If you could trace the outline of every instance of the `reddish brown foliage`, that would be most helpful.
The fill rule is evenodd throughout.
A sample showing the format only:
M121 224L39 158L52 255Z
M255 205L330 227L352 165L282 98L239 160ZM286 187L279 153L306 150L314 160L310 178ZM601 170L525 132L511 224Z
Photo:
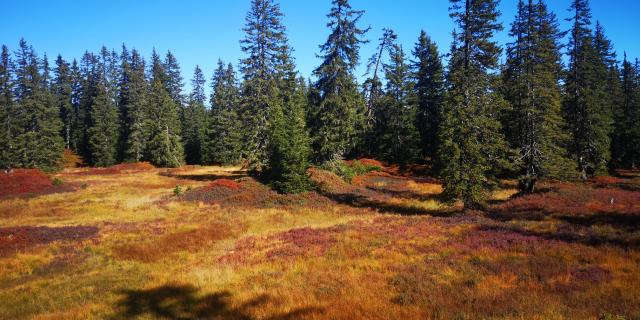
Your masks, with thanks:
M215 188L223 187L224 188L235 189L239 189L240 185L236 182L232 180L226 179L218 179L209 184L210 185L206 187L206 190L211 190Z
M322 191L329 192L335 192L339 193L343 192L347 192L353 189L353 186L350 185L337 175L331 172L317 168L308 168L308 173L312 181L317 184Z
M58 241L80 241L94 237L98 234L98 228L93 226L87 226L59 227L55 228L47 227L36 227L29 226L25 227L18 227L0 228L0 256L4 256L8 254L23 251L38 245L51 243Z
M244 238L238 241L234 250L219 259L221 262L239 264L256 264L264 261L287 260L293 259L299 257L316 257L324 255L329 248L336 242L335 235L340 230L339 226L334 228L318 229L306 228L294 229L263 238L255 237L250 237Z
M516 198L504 204L497 206L498 211L504 214L535 213L543 215L550 214L575 215L587 215L599 213L638 214L640 209L640 192L636 192L612 188L590 188L586 186L563 184L557 184L558 190L545 193L534 194Z
M63 155L63 167L66 168L76 168L84 166L84 162L82 158L71 150L69 149L65 149Z
M187 201L201 202L229 207L262 207L287 206L296 206L301 205L312 206L325 205L329 200L314 192L310 192L292 195L287 195L279 194L252 178L244 178L237 181L223 179L219 179L215 181L208 186L187 192L181 197L182 200Z
M387 251L406 251L406 249L398 244L403 241L409 241L443 235L443 230L426 219L409 220L389 217L387 218L376 218L373 222L359 221L327 228L306 228L294 229L265 237L248 237L238 241L234 250L220 258L220 262L239 264L255 264L267 261L289 260L302 257L306 258L323 256L335 245L345 242L344 237L360 242L366 242L370 239L388 239L393 241L381 242ZM351 258L355 258L362 253L346 249L346 254Z
M52 182L48 176L38 169L16 169L8 173L0 172L0 197L6 196L30 194L41 193L46 192L53 189Z
M213 243L233 236L236 233L226 225L219 223L214 223L198 229L173 233L168 234L157 238L151 242L122 245L115 248L114 253L118 258L146 262L155 262L175 252L183 251L194 252L200 250Z
M363 159L358 159L359 163L366 166L373 166L381 168L384 168L384 164L381 162L377 160L373 159L361 158Z

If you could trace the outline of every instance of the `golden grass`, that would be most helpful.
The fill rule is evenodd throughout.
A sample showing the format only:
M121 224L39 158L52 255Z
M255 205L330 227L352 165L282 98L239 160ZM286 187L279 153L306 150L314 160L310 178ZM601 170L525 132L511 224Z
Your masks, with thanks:
M523 235L509 230L524 229L546 235L554 232L561 225L557 220L496 222L470 215L440 218L423 215L381 214L373 205L357 207L345 203L319 206L228 207L183 201L173 195L174 186L200 188L219 177L237 178L239 168L191 167L178 170L155 169L141 172L106 175L78 174L87 169L73 169L57 175L67 183L84 186L71 193L50 194L28 199L7 199L0 201L0 226L96 226L100 230L97 237L81 241L68 240L30 247L10 255L0 256L0 319L51 319L160 318L152 309L182 314L186 318L256 319L274 318L305 319L474 319L595 319L603 313L633 317L640 315L640 252L634 248L621 248L614 245L591 246L583 243ZM438 212L452 209L436 200L442 189L441 185L408 178L392 185L404 194L378 194L375 200L403 212ZM494 192L492 199L506 201L516 192L509 187ZM133 303L141 304L141 314L127 306ZM378 183L377 188L386 188L388 184ZM603 225L600 232L612 232Z

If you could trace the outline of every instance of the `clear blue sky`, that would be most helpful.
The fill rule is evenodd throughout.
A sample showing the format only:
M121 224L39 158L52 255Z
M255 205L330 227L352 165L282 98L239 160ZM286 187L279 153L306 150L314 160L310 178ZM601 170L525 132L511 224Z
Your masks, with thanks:
M187 87L196 64L200 65L209 80L218 58L235 64L242 55L239 45L245 16L250 4L250 0L111 0L107 1L89 0L3 0L1 6L4 13L0 23L0 43L15 49L20 38L24 37L40 54L47 53L52 60L58 53L67 59L79 58L85 50L97 52L102 45L119 50L122 43L140 50L147 59L154 47L160 52L172 51L180 62ZM395 30L407 51L411 49L421 29L428 32L444 52L449 48L453 26L448 14L448 0L352 0L352 7L366 11L361 24L372 28L367 37L372 41L363 47L361 53L363 63L373 53L382 28L387 27ZM330 7L330 0L280 0L291 44L294 48L298 67L303 76L308 77L319 62L316 56L318 45L325 41L328 34L326 14ZM631 58L640 57L640 42L637 34L640 30L640 21L637 15L640 10L640 0L591 0L594 21L600 19L620 56L625 50ZM508 42L507 31L515 13L516 0L503 0L500 8L503 14L501 18L506 30L496 37L500 43ZM567 9L571 0L547 0L551 8L562 19L569 16ZM362 75L365 70L362 62L357 75ZM561 21L564 30L569 27L566 22Z

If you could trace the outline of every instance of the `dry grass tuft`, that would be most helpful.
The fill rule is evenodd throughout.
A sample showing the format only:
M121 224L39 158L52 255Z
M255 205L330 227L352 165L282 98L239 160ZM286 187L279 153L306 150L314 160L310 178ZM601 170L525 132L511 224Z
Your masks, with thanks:
M97 227L87 226L76 226L74 227L61 227L57 228L45 227L16 227L0 228L0 257L25 251L33 247L59 241L70 241L77 242L96 237L99 231Z
M170 258L171 254L178 252L184 251L193 253L206 248L215 242L229 238L236 233L226 225L218 223L214 223L196 229L166 234L150 241L139 243L122 245L115 247L113 251L115 256L121 259L138 261L143 262L155 262L165 258Z

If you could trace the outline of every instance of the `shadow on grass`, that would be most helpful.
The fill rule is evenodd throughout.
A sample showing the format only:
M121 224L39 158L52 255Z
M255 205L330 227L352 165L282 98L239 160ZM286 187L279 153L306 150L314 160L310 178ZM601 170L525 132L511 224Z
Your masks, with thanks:
M149 317L155 319L185 320L190 319L227 319L250 320L255 318L249 313L252 309L267 305L273 305L273 300L269 296L263 295L238 305L231 304L231 294L227 292L221 292L202 296L198 295L198 289L189 285L176 286L168 285L148 290L130 290L122 292L123 296L118 305L119 312L111 318L116 319L135 319L141 317ZM323 313L321 308L302 308L293 311L265 318L275 320L297 319L306 315Z
M609 245L618 247L623 249L634 248L640 248L640 239L636 238L632 238L623 235L607 234L597 234L586 232L582 229L578 228L565 227L560 230L554 232L546 231L538 231L526 229L518 226L510 225L502 223L481 226L481 230L492 230L514 232L522 235L538 237L543 239L559 241L596 247L604 245Z
M485 212L485 216L493 220L494 224L484 227L491 229L501 229L516 232L524 235L541 237L547 239L594 246L605 245L613 245L623 248L640 247L640 238L636 232L640 227L640 213L625 214L610 212L596 212L586 215L573 215L561 214L539 209L537 210L526 210L510 212L499 210L492 210ZM550 221L556 220L559 224L553 231L539 231L519 226L517 222L523 222L528 225Z
M418 207L393 204L382 201L376 200L366 196L353 193L343 193L339 194L323 193L324 196L338 203L360 208L367 208L376 210L380 212L406 216L427 215L437 217L450 217L460 212L459 210L451 209L445 209L431 210Z
M230 173L230 175L208 174L193 175L185 174L181 174L166 172L159 173L159 175L166 177L184 180L203 181L212 181L220 179L237 179L247 177L248 175L245 171L235 171Z
M421 194L411 191L404 191L390 190L382 188L367 186L366 188L369 190L382 193L387 194L394 197L405 199L423 201L436 200L440 200L440 194L429 194L425 195Z

